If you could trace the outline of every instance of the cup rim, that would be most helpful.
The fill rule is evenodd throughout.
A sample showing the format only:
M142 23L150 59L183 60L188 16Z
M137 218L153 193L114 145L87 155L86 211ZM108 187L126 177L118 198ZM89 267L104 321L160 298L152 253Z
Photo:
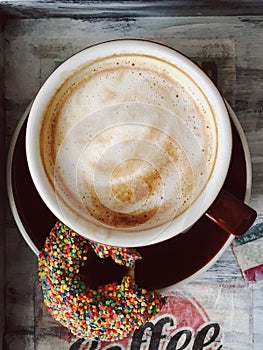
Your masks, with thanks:
M43 200L56 217L84 237L109 245L129 247L151 245L166 240L182 232L186 231L203 215L213 202L221 190L227 174L230 162L232 147L232 139L229 115L223 97L208 76L189 58L177 50L164 44L142 39L117 39L95 44L86 48L70 57L55 70L47 79L38 92L33 102L29 115L26 133L26 151L29 170L35 186ZM156 228L144 230L142 236L141 232L115 230L108 227L104 232L93 228L94 232L90 229L92 225L88 226L86 222L76 222L72 228L72 222L67 221L60 209L55 195L45 175L41 161L38 142L37 144L40 121L47 105L56 90L63 82L69 76L86 62L88 57L93 60L96 52L96 59L106 50L106 56L125 50L130 53L134 51L134 44L141 53L150 52L158 57L163 57L176 60L176 64L185 69L197 82L202 91L212 104L217 126L218 142L217 154L213 170L205 188L190 207L170 224L162 225ZM196 212L189 219L189 210Z

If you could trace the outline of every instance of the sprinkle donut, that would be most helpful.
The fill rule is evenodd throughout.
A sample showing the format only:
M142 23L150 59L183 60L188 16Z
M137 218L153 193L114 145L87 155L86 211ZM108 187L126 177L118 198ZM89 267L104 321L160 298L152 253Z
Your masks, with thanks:
M147 321L153 318L159 312L165 301L156 291L149 292L137 286L131 274L136 260L141 258L137 251L124 248L119 248L102 245L85 239L60 222L57 222L50 232L40 253L38 261L39 271L39 281L43 292L44 302L53 317L72 332L75 336L91 340L114 341L123 339ZM95 253L101 258L112 257L115 263L126 267L127 274L123 276L119 282L112 282L92 288L88 286L83 277L82 271L91 255Z

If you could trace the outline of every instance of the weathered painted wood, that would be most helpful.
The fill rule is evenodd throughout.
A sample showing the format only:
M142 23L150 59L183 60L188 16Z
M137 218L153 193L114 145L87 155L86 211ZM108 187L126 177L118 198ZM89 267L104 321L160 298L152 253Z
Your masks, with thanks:
M4 87L5 109L5 131L8 145L21 115L44 81L57 65L75 52L97 42L116 38L137 37L155 40L179 49L191 57L201 65L203 61L216 63L218 71L218 87L233 107L245 131L251 152L253 167L252 205L259 213L258 222L263 221L263 168L262 164L263 136L262 111L263 71L262 50L263 44L263 16L235 17L173 17L175 12L166 13L154 18L139 16L139 8L135 9L135 2L126 2L134 6L129 18L122 19L125 2L111 2L113 8L110 17L108 12L102 12L109 6L109 2L97 2L97 8L89 9L86 14L98 12L102 18L81 20L69 18L22 19L5 17L4 38L0 36L0 45L5 44L4 56L0 61L5 68ZM58 341L55 334L61 332L66 336L41 305L41 295L37 282L37 264L36 257L23 240L15 224L8 207L5 221L6 231L5 249L6 253L6 327L5 338L6 350L38 349L69 349L62 338ZM254 337L257 342L253 350L261 350L263 341L262 323L262 285L255 286L253 290L247 288L243 275L233 250L229 248L218 262L205 273L194 283L187 286L187 290L197 295L206 286L211 291L219 291L211 297L211 309L220 303L222 295L227 299L226 286L231 285L232 306L238 309L238 303L253 295L255 305L255 325ZM20 17L42 16L45 12L48 16L66 16L66 11L72 10L73 16L79 16L83 8L80 2L62 2L51 3L24 1L0 1L0 5L6 4L8 13L17 14L24 5ZM237 310L227 322L236 322L237 317L242 316L242 324L235 335L242 337L242 350L250 348L249 339L248 319L254 315L245 303L240 314ZM202 300L211 295L207 290ZM172 2L166 2L166 12ZM119 16L117 20L113 17L119 10ZM236 303L234 299L235 294L239 296ZM178 1L177 5L183 6L182 2ZM157 6L157 2L152 2L152 6ZM259 2L255 2L254 12ZM232 343L229 348L236 349ZM51 12L47 14L47 5ZM2 254L0 263L5 258ZM220 294L221 287L225 294ZM148 8L147 13L153 15ZM0 114L2 123L4 119Z
M260 350L262 346L263 342L263 332L262 328L263 314L263 308L262 304L263 298L263 288L254 287L253 294L254 317L253 321L254 331L254 343L255 345L253 350Z
M5 150L5 129L4 106L4 83L3 85L4 77L4 27L0 16L0 150L1 148L0 157L0 339L2 339L3 329L4 328L5 300L4 285L5 287L5 255L6 251L5 246L5 210L6 202L5 179L5 159L6 153L2 150Z
M214 2L189 0L151 1L119 0L121 1L70 1L66 0L62 1L52 1L30 0L25 1L11 0L8 1L0 0L0 8L6 15L24 18L70 17L71 18L85 18L89 17L110 18L145 17L146 16L150 17L189 16L221 16L225 15L229 16L238 15L258 15L263 14L263 6L262 1L241 1L231 0Z

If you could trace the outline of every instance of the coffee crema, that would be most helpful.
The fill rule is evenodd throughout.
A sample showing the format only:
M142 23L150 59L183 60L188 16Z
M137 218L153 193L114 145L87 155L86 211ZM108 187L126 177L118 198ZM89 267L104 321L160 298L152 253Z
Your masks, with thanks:
M181 214L198 198L210 178L215 162L217 150L217 131L212 108L202 91L191 78L178 67L167 61L155 57L138 54L117 54L89 62L81 67L64 81L51 100L43 116L39 139L42 164L51 185L55 191L60 208L66 217L73 217L98 225L104 225L110 228L139 231L165 224Z

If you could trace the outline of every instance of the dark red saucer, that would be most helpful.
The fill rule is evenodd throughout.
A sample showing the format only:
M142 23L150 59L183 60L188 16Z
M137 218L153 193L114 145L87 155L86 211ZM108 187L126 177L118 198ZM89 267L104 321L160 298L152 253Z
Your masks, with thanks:
M143 259L137 262L135 274L137 283L149 290L163 288L173 284L183 282L196 275L207 268L218 259L232 241L232 237L227 234L203 216L188 232L177 236L164 242L145 247L137 248ZM28 112L27 110L14 136L9 155L8 176L8 188L10 204L15 220L21 233L28 244L36 254L42 247L47 235L57 220L41 199L32 181L27 164L25 148L25 136ZM233 136L233 147L230 168L225 183L223 187L243 201L247 192L248 186L249 171L245 140L241 136L242 130L232 110L230 110Z

